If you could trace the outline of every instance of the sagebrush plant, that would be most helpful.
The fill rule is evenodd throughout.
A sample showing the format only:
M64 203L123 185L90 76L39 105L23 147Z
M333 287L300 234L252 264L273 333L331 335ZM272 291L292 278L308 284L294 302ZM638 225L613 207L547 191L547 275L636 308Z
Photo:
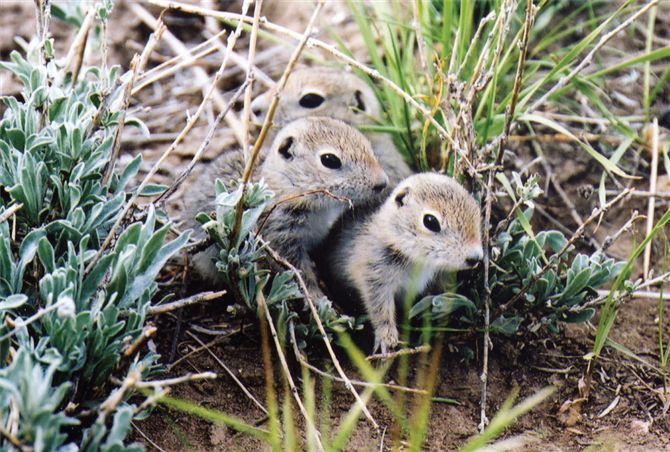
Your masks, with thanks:
M503 171L511 133L535 133L533 128L558 134L572 141L602 169L598 197L603 215L607 204L606 187L614 178L627 176L624 156L640 137L628 120L614 117L601 87L605 75L665 58L668 52L649 50L633 57L624 56L615 66L599 70L594 56L616 34L609 34L619 26L623 30L651 5L641 5L631 0L613 6L607 2L485 0L476 2L465 0L452 2L427 1L347 2L366 48L365 63L353 59L354 52L335 28L328 29L342 56L316 40L310 44L348 64L353 71L370 81L386 114L381 123L366 125L364 129L390 133L404 156L418 170L435 170L451 175L473 190L481 202L483 212L490 211L491 201L513 207L505 216L485 219L490 250L488 276L475 285L462 285L449 292L423 298L406 311L409 318L423 317L424 341L436 332L439 351L441 333L450 331L522 336L529 333L546 334L559 332L561 322L586 322L595 316L595 291L613 280L624 281L628 276L623 263L609 258L603 250L579 254L574 246L581 237L554 230L535 230L531 224L535 200L542 194L536 178ZM375 384L365 395L375 394L394 414L393 444L400 448L403 435L410 438L409 449L418 450L424 446L432 398L419 395L421 409L409 416L402 393L393 399L381 383L386 370L374 371L351 340L342 340L343 347L367 382ZM569 126L544 111L577 118L586 110L601 115L609 131L624 138L616 149L606 141L596 148L572 131L585 123ZM344 447L363 411L354 405L331 442L321 437L324 446ZM429 393L433 392L438 361L431 360L429 370L416 377ZM464 447L469 450L478 448L502 431L497 418L486 434ZM402 385L409 383L408 359L401 355L397 380ZM225 244L219 269L229 271L226 261L230 245ZM482 403L482 429L486 424L486 387L484 383ZM275 38L284 33L276 26L263 30ZM308 431L308 443L316 450L315 439ZM503 414L505 427L514 419ZM659 95L656 88L646 102ZM441 328L445 321L457 328ZM324 55L309 54L321 62ZM482 348L488 351L488 336ZM280 437L269 442L280 445ZM232 15L225 20L236 23Z
M247 189L243 191L241 185L235 181L226 181L233 186L229 191L221 180L217 180L215 184L216 197L215 202L215 215L213 219L204 211L196 217L218 250L216 265L226 285L233 288L246 307L253 312L257 312L258 308L257 301L258 291L266 291L265 300L276 321L282 340L288 340L289 322L295 323L294 334L300 348L304 348L309 340L319 336L313 317L306 315L306 308L301 301L303 296L294 280L292 271L274 272L264 249L265 245L262 239L263 211L270 206L274 195L263 182L247 184ZM315 301L319 316L328 333L359 329L363 326L353 317L337 312L328 299L322 298ZM235 211L242 195L244 208L238 237L233 244L230 237L235 225Z
M24 86L20 97L0 97L5 107L0 124L0 306L0 427L0 448L44 450L126 450L140 447L125 445L132 418L140 413L139 407L126 401L132 393L132 385L120 391L117 381L144 379L155 371L157 355L136 344L146 325L146 310L157 289L156 276L170 256L186 245L187 234L168 242L169 224L158 225L156 212L150 207L122 225L112 246L102 250L101 244L120 215L131 190L127 185L139 169L140 155L121 172L109 166L122 113L118 107L124 81L118 68L84 68L75 83L64 67L64 60L54 58L52 41L33 40L25 49L25 55L13 51L10 62L0 63L0 69L10 71Z

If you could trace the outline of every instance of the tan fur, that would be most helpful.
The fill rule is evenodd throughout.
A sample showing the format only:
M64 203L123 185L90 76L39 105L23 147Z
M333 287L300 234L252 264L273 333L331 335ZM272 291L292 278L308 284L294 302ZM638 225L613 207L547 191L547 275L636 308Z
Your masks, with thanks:
M310 117L297 120L289 124L278 133L261 167L254 175L254 180L264 179L268 186L275 194L275 207L266 209L265 225L261 233L279 253L290 261L302 272L308 286L317 295L321 295L310 253L327 235L332 225L349 204L322 193L301 196L307 191L326 190L336 196L348 198L355 205L366 204L388 185L388 178L374 156L369 141L358 131L342 122L330 118ZM189 215L193 216L196 211L213 210L213 179L219 177L229 186L231 179L240 178L243 165L243 157L241 151L225 153L211 165L212 169L202 178L202 184L206 184L206 191L195 190L187 196L186 202L192 209ZM213 251L209 251L194 258L195 270L210 281L216 282L218 276L213 264ZM323 153L330 153L339 157L342 166L338 169L327 168L320 159Z
M280 101L273 117L273 122L280 126L298 118L310 116L326 116L341 120L355 127L368 124L375 124L381 117L381 108L375 95L369 85L352 73L339 69L320 67L295 69L290 76L284 89L281 94ZM365 132L379 161L389 177L392 187L412 172L398 151L389 135L380 133ZM271 91L253 100L252 108L259 122L263 120L275 92ZM316 108L306 108L300 105L300 99L307 93L319 94L326 100ZM361 111L359 105L363 106L365 110Z
M329 273L337 274L334 285L351 287L363 301L375 331L375 349L380 348L384 353L398 345L398 337L395 315L396 302L404 300L405 295L415 296L425 290L438 273L446 271L456 271L468 268L481 259L483 254L480 233L481 216L477 203L465 189L449 177L434 173L424 173L412 176L402 181L380 208L365 220L343 220L328 240L330 248L323 254ZM437 232L429 230L423 223L425 214L433 215L439 222L441 230Z

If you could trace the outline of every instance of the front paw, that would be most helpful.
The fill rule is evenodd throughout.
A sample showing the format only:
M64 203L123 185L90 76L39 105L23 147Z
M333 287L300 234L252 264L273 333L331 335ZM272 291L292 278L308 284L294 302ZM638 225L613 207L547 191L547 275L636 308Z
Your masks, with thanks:
M379 328L375 332L375 345L373 353L380 351L384 354L394 351L399 345L398 332L397 328L390 326L384 326Z

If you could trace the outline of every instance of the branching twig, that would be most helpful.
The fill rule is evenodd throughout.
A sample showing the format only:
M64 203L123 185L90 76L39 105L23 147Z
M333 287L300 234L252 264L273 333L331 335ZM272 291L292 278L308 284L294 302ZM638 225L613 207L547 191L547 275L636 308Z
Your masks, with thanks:
M589 225L622 199L626 197L633 189L625 189L616 197L605 205L593 212L591 216L584 221L583 225L578 228L570 239L566 243L562 249L555 255L553 260L548 263L538 272L532 275L530 279L512 299L499 307L499 311L503 313L509 310L518 300L524 296L531 287L550 269L556 265L559 260L584 233L586 229Z
M204 380L209 380L218 378L217 374L213 372L201 372L203 373L189 374L173 378L161 380L141 381L137 382L134 386L136 388L152 388L157 389L189 382Z
M483 232L484 254L483 260L484 268L483 276L484 294L484 336L482 370L481 379L482 387L480 405L480 421L479 428L482 432L488 423L488 419L486 414L487 400L488 366L488 354L491 343L490 338L490 321L491 289L489 285L490 259L490 237L492 204L494 197L492 190L494 179L494 170L489 172L487 180ZM522 82L530 32L534 19L535 9L531 0L527 0L523 33L520 44L520 51L515 78L511 102L505 113L505 124L503 133L500 139L494 167L501 165L503 158L505 141L509 135Z
M240 230L247 184L250 179L264 141L269 129L282 92L312 32L313 27L317 17L324 5L323 0L320 0L317 4L298 44L294 50L278 83L275 90L265 118L258 137L248 158L246 159L244 171L242 175L242 194L235 210L235 221L230 234L230 243L236 243ZM238 25L242 24L241 20Z
M168 157L181 142L194 126L208 103L210 98L214 92L225 68L227 63L227 58L224 56L223 60L200 104L197 110L189 119L173 143L166 149L147 174L135 192L127 202L118 217L98 251L85 270L85 274L88 274L110 244L117 230L130 210L134 205L137 199L152 178ZM231 49L241 32L241 27L238 28L228 41L228 48ZM129 7L134 10L140 15L146 16L147 12L138 4L131 3ZM249 0L246 0L243 6L244 13L248 7Z
M379 429L379 426L370 413L365 403L360 396L345 373L335 354L315 305L299 270L292 264L281 256L268 245L266 243L265 248L268 253L276 262L292 271L296 279L306 301L329 354L338 373L342 379L346 387L352 394L359 405L361 410L376 429Z

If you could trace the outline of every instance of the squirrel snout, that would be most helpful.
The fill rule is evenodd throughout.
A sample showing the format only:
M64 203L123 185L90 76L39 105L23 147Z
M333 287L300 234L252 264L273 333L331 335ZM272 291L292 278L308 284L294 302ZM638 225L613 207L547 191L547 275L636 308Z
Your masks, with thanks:
M470 268L474 268L482 261L483 257L483 251L481 246L470 251L468 255L466 256L465 261L466 265Z
M388 185L389 183L389 179L387 175L383 172L382 172L380 176L379 176L374 180L372 189L376 192L380 192L384 190Z

